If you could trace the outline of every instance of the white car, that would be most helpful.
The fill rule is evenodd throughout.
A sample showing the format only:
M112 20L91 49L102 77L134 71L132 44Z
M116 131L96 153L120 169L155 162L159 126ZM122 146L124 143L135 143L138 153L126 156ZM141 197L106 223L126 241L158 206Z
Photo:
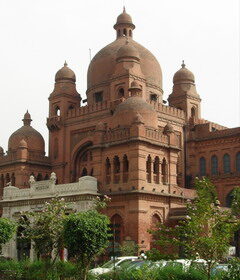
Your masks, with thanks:
M101 267L95 268L90 270L90 273L97 275L98 274L102 274L110 272L114 270L114 259L112 259L106 263ZM136 260L139 258L136 256L126 256L122 257L116 257L115 260L115 267L116 269L121 267L123 265L129 263L134 260Z

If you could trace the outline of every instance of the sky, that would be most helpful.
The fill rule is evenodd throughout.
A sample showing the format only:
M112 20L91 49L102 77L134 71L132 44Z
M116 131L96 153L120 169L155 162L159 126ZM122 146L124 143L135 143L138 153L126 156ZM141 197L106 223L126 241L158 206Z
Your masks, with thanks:
M90 61L89 48L93 56L102 48L115 39L115 31L113 27L117 17L122 11L124 4L127 12L131 15L136 28L133 35L135 40L150 50L157 58L161 66L163 74L163 83L164 97L166 101L172 89L172 80L174 73L180 68L181 60L185 60L186 67L194 73L197 90L202 100L202 117L228 127L235 127L240 126L240 60L239 56L240 44L240 0L234 0L95 0L0 0L0 106L0 144L6 151L9 136L17 129L21 127L23 115L28 108L33 120L32 126L44 136L47 146L48 140L48 131L46 125L46 119L48 115L48 98L53 89L55 73L62 67L65 60L76 75L78 92L85 98L88 65Z

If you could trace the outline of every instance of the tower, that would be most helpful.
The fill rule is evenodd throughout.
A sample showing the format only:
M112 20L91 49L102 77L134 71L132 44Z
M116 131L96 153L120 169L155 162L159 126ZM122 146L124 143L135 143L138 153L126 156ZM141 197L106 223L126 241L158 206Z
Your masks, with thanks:
M200 106L201 100L198 93L197 94L195 83L195 78L192 72L186 68L184 61L183 61L181 67L182 65L181 69L176 72L173 78L173 88L172 92L169 96L168 100L170 106L175 107L181 109L185 112L187 122L191 117L191 120L195 120L200 118L201 116L201 108Z
M75 74L68 66L66 62L65 62L63 67L56 73L55 78L55 84L53 92L49 95L49 116L47 120L47 126L49 130L49 156L53 165L53 170L58 174L59 169L64 169L64 165L66 148L65 146L66 134L65 122L66 118L75 112L80 105L81 99L80 95L76 89L76 79Z

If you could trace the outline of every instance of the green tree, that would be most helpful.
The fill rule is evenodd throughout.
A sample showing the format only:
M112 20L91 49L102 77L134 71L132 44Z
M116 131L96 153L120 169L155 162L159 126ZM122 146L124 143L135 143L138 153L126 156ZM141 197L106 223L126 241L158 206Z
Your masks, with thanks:
M6 218L0 218L0 255L2 251L2 245L3 245L9 241L11 241L10 240L16 232L16 223L13 221Z
M80 278L81 279L85 280L91 263L97 255L101 254L108 244L108 240L109 236L108 232L109 228L109 221L108 217L100 213L95 210L89 210L89 211L72 214L68 216L65 220L64 225L64 238L66 247L71 255L75 257L79 266Z
M224 257L229 247L229 243L235 231L239 228L239 224L232 212L233 211L224 210L220 207L217 198L215 187L213 185L208 179L205 178L201 180L197 179L195 185L197 196L195 199L187 203L187 214L186 218L174 227L169 227L165 225L159 225L159 229L151 233L155 234L156 243L163 249L168 249L174 244L175 249L180 246L184 249L184 254L189 258L194 259L198 257L207 261L207 269L206 269L209 280L210 278L210 271L215 264Z
M137 256L138 254L139 247L137 243L136 245L136 242L131 240L126 240L126 242L125 240L121 246L120 244L120 251L122 256Z
M38 212L28 212L24 213L20 222L21 226L25 229L22 232L22 239L31 240L34 242L34 248L37 255L41 258L51 260L51 255L53 250L55 256L52 263L54 263L59 253L63 248L64 244L63 239L63 222L66 217L67 204L65 202L63 198L54 198L44 204L42 211Z

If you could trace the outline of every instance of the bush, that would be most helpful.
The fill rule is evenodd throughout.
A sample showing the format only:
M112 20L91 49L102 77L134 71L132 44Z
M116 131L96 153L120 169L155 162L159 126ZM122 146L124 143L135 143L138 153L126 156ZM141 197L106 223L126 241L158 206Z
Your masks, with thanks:
M11 260L7 260L1 259L0 264L0 279L3 280L20 280L22 276L22 268L20 263L16 261Z
M28 260L22 262L12 261L0 261L0 280L58 280L62 279L67 280L74 280L76 275L77 270L75 264L68 262L64 262L60 261L53 265L49 262L44 262L39 260L37 261L31 262Z
M122 270L116 273L115 278L114 277L113 273L104 274L97 277L94 279L105 280L109 280L113 279L118 280L207 280L207 277L203 272L191 269L187 272L183 271L181 268L177 267L169 267L154 269L146 269L146 267L139 269L130 271ZM93 279L88 279L91 280Z

